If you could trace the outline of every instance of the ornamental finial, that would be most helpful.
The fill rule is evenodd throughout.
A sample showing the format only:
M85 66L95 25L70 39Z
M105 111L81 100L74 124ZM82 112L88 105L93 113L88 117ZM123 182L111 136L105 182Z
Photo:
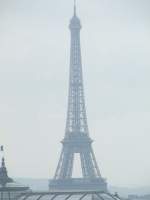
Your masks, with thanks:
M5 168L5 160L3 156L2 161L2 168Z
M1 158L1 167L5 167L5 163L4 154L4 147L2 146L0 146L0 150L2 155Z

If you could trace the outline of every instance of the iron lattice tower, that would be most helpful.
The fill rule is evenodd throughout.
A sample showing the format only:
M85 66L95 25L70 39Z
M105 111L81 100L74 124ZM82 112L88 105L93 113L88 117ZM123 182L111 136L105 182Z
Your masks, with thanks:
M69 86L68 107L66 125L65 136L62 142L63 146L62 150L54 178L50 183L49 187L53 189L58 189L62 188L66 189L70 188L75 189L78 187L81 188L88 189L92 187L98 187L98 189L106 190L106 182L101 176L94 154L91 144L93 143L89 136L89 132L88 128L86 112L84 96L83 80L82 71L81 51L80 44L80 34L81 26L80 21L76 14L76 5L74 5L74 14L70 22L69 28L71 32L71 42L70 65L70 71ZM79 180L79 179L72 178L74 157L75 153L80 153L81 166L82 170L83 178Z

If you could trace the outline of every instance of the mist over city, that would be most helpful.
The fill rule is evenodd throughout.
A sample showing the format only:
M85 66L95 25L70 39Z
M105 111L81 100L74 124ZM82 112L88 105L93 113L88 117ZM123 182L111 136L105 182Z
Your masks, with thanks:
M96 195L108 191L126 196L139 194L143 197L132 197L128 199L148 199L144 195L150 194L150 160L149 156L150 148L150 93L150 61L149 57L150 47L150 0L103 0L81 1L66 0L62 1L42 0L0 0L0 110L0 144L1 148L0 157L0 183L3 187L8 182L12 183L18 182L29 187L23 187L23 191L30 189L36 191L65 191L70 187L77 190L77 186L83 191L90 190L90 195ZM94 179L94 182L85 185L82 181ZM4 177L4 170L8 178L5 184Z

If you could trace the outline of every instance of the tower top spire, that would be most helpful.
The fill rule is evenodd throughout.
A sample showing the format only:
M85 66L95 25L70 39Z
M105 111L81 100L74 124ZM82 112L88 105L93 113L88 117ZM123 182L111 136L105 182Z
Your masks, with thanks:
M74 16L76 16L76 0L74 0Z
M70 21L70 23L69 27L71 30L75 30L79 29L80 31L81 27L80 20L77 16L76 9L76 0L74 0L74 14Z

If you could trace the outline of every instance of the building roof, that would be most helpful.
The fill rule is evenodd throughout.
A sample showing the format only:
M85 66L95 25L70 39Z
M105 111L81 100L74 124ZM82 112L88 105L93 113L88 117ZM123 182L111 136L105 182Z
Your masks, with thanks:
M8 176L7 169L5 164L5 160L3 156L2 159L0 169L0 191L24 191L29 189L29 187L27 186L21 185L23 184L16 183L13 179Z

